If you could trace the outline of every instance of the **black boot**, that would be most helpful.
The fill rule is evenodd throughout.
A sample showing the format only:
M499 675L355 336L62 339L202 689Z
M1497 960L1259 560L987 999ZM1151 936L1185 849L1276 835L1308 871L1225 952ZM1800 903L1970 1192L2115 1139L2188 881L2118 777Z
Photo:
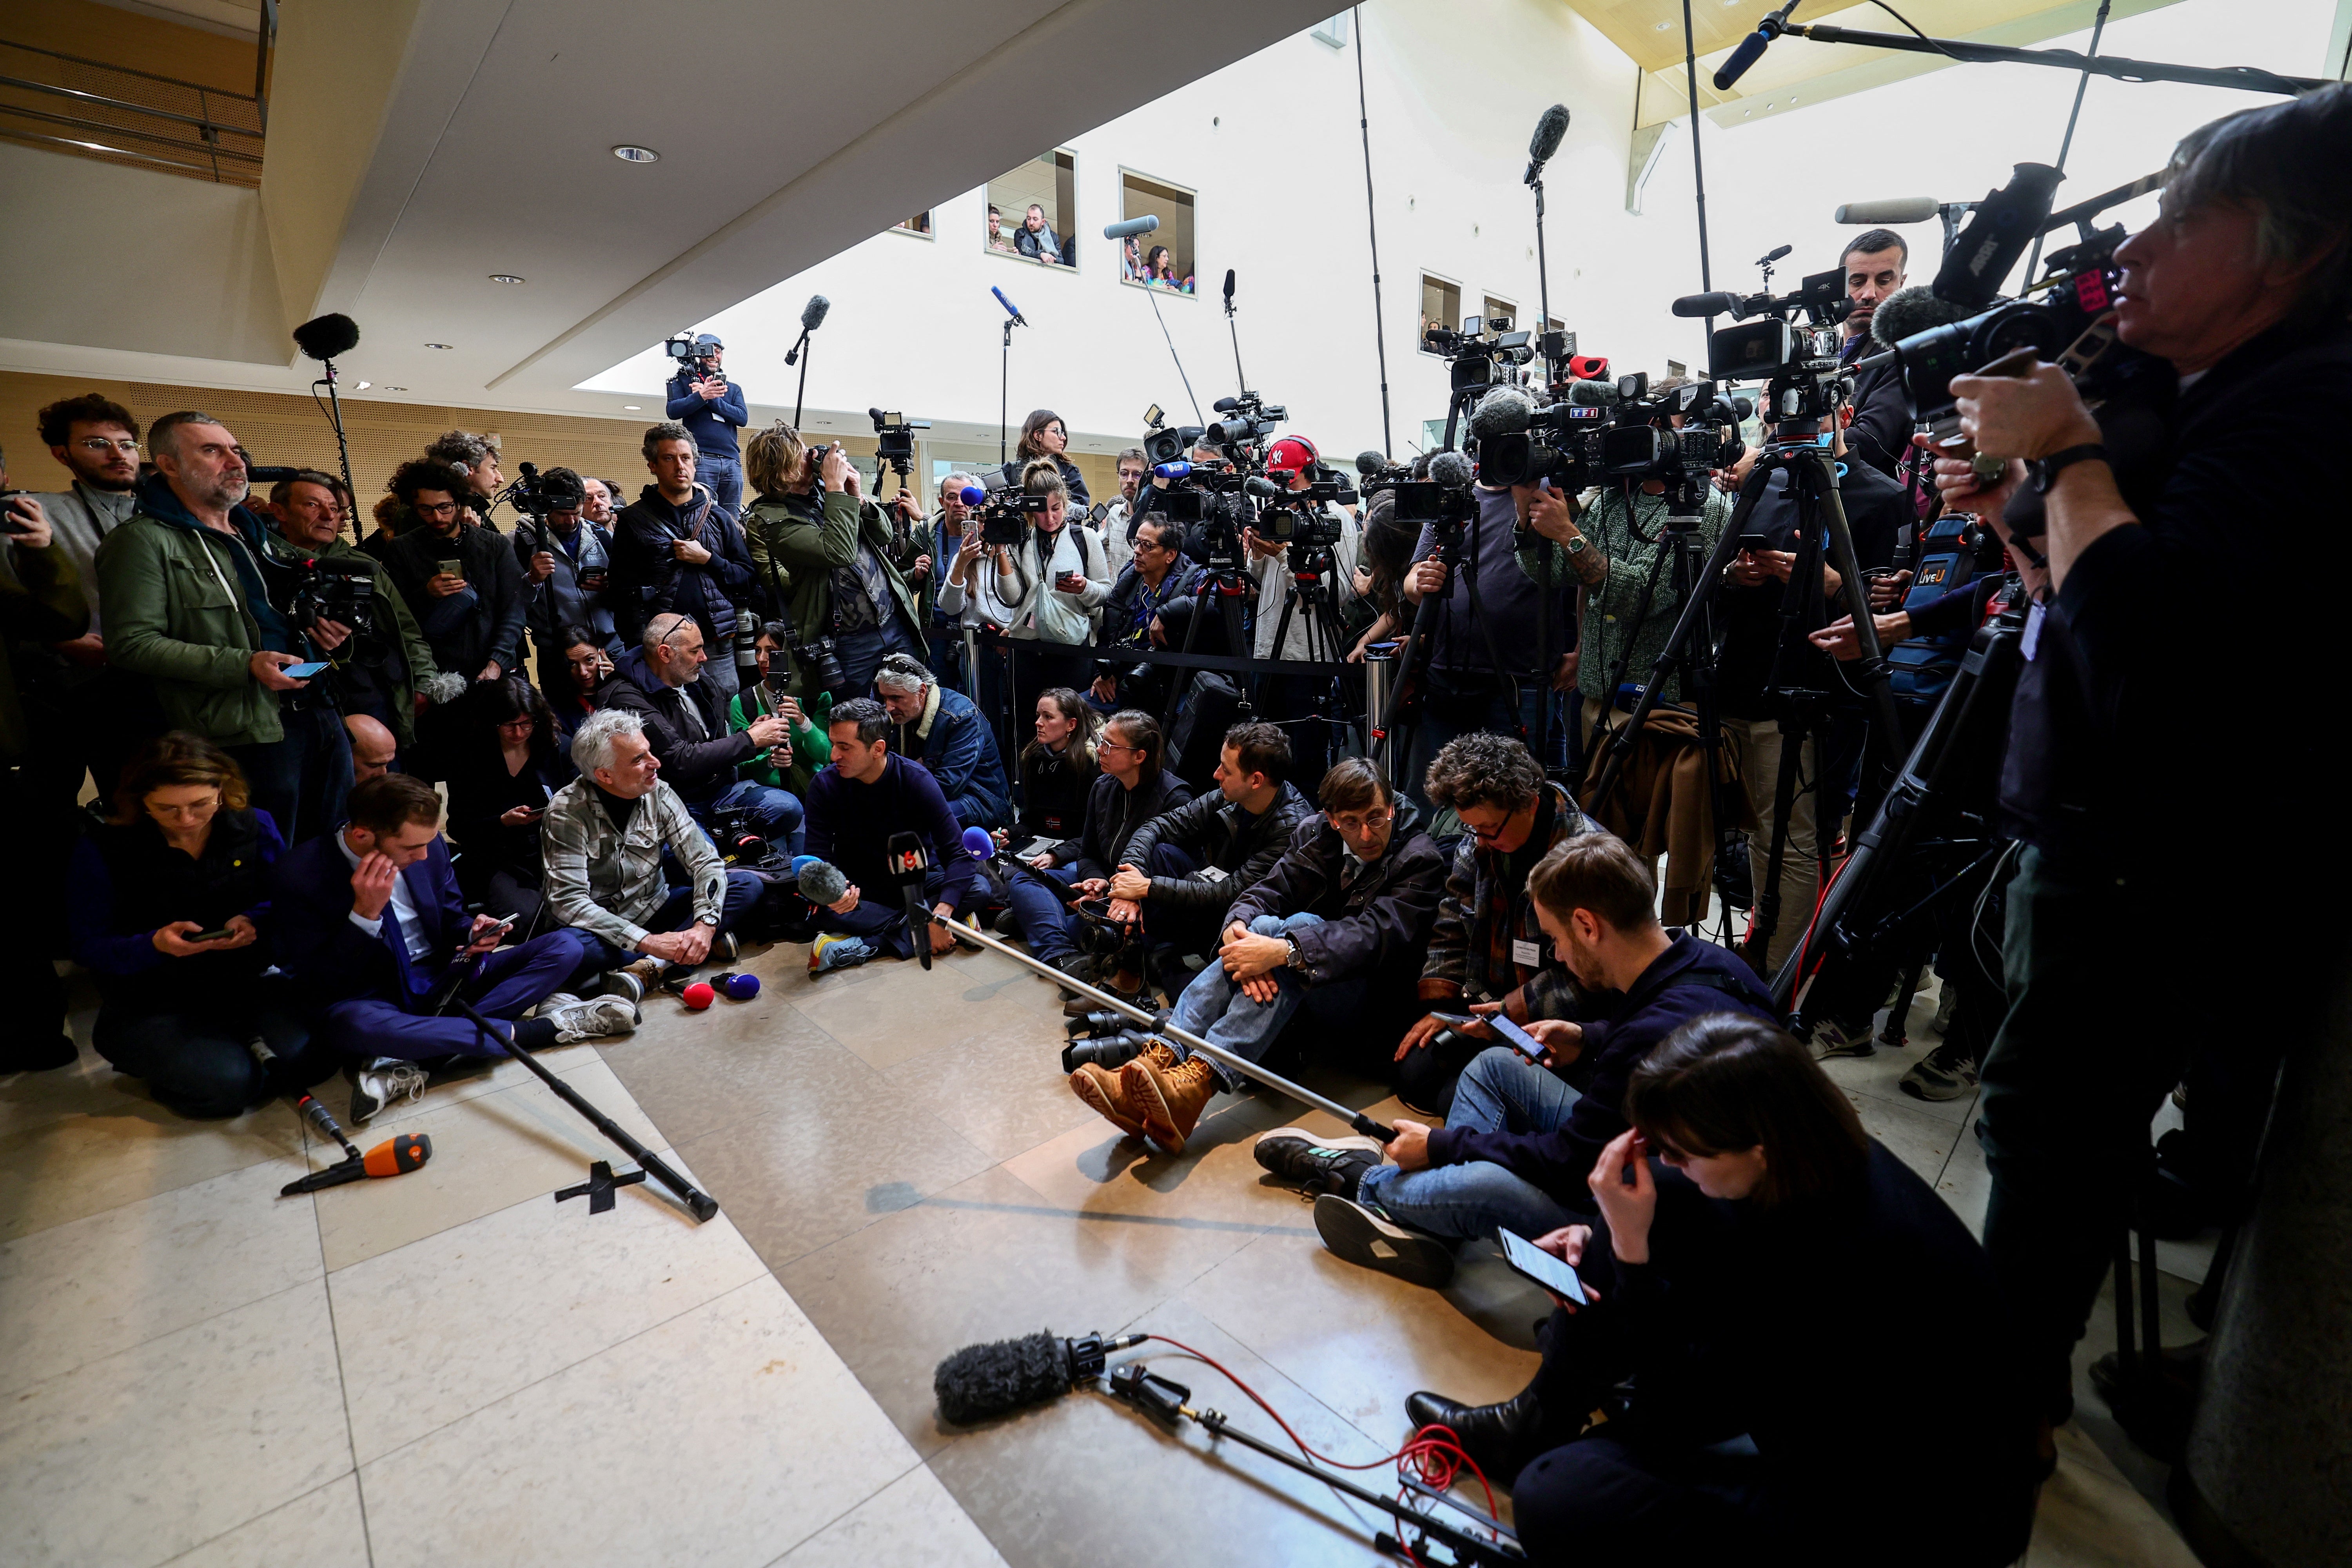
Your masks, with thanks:
M1490 1482L1507 1487L1521 1468L1556 1444L1547 1440L1544 1415L1533 1385L1507 1401L1472 1407L1424 1390L1409 1395L1404 1409L1416 1430L1428 1426L1447 1426Z

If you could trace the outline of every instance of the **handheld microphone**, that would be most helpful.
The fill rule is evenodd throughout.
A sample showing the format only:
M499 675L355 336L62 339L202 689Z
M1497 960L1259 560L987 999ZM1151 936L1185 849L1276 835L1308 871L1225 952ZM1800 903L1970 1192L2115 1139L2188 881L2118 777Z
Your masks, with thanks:
M1153 477L1172 481L1186 478L1192 470L1193 465L1188 461L1178 461L1156 465L1152 469Z
M923 968L930 968L929 912L921 903L926 874L931 868L931 856L920 835L903 829L891 835L887 850L888 864L905 903L908 931Z
M1160 226L1160 218L1154 215L1146 215L1105 226L1103 232L1105 239L1120 240L1154 231Z
M797 888L803 897L818 905L827 907L838 902L845 895L848 885L845 876L836 868L815 857L806 855L794 858L793 868Z
M1770 42L1783 32L1799 0L1789 0L1780 9L1769 14L1760 21L1756 31L1744 39L1713 77L1713 84L1719 90L1727 90L1763 54Z
M991 291L1006 311L1015 324L1025 326L1029 325L1019 310L1010 300L1000 287L992 286Z
M1570 126L1571 114L1564 105L1555 103L1543 110L1529 143L1529 163L1522 183L1534 185L1540 177L1543 167L1557 152Z
M1428 479L1445 489L1460 490L1468 489L1474 477L1471 460L1458 451L1441 451L1431 458L1428 469Z
M944 1359L935 1369L934 1390L940 1415L952 1424L966 1425L1031 1405L1047 1402L1070 1392L1078 1383L1100 1375L1109 1354L1142 1343L1150 1336L1139 1333L1109 1338L1090 1334L1072 1339L1040 1331L1022 1338L965 1347Z
M960 838L965 852L974 859L984 860L992 858L997 852L994 839L987 829L976 826L965 828Z
M801 319L804 333L813 331L822 325L829 310L830 303L826 296L814 295L804 307Z
M1469 423L1470 434L1482 442L1496 437L1523 433L1529 428L1534 412L1534 402L1526 392L1515 386L1502 385L1495 388L1483 398L1473 412Z
M1841 225L1869 226L1901 225L1928 221L1937 217L1940 209L1938 202L1933 197L1912 197L1844 204L1834 209L1833 221Z
M985 501L986 491L977 485L967 485L959 491L959 499L967 507L978 507Z
M1680 297L1673 301L1671 310L1675 316L1685 318L1701 318L1727 313L1737 319L1742 314L1739 296L1729 292L1717 291Z
M1573 377L1569 389L1570 402L1590 401L1578 396L1579 388L1607 378L1611 362L1604 356L1573 355L1567 362L1570 374Z

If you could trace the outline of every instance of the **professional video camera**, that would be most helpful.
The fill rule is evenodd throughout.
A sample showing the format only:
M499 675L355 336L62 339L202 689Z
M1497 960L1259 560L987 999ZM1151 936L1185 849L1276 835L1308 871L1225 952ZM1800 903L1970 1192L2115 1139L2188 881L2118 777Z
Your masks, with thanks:
M1146 411L1144 417L1147 427L1140 442L1148 468L1181 461L1205 433L1205 427L1197 426L1165 426L1163 411L1155 404Z
M1244 449L1263 442L1286 417L1286 407L1265 404L1258 394L1245 390L1235 396L1217 399L1212 409L1228 417L1206 426L1202 438L1235 455L1236 463L1245 463Z
M665 353L681 369L689 373L692 379L707 379L719 374L719 367L700 343L698 335L689 330L682 330L669 337L664 343Z
M1712 381L1698 382L1650 395L1644 373L1619 379L1619 400L1610 408L1611 421L1593 439L1594 468L1612 479L1664 481L1670 485L1704 480L1711 472L1735 465L1746 451L1737 427L1754 409L1750 400L1723 396ZM1661 422L1677 417L1685 421L1680 428Z
M967 504L976 506L980 518L980 540L983 546L1018 547L1033 525L1031 520L1049 510L1049 496L1029 493L1020 488L1019 481L1000 479L987 487L975 501L968 486L964 493Z
M376 630L374 609L374 575L366 563L310 557L296 563L290 594L285 607L289 619L297 626L307 627L329 620L347 627L358 637L370 638Z
M1715 381L1768 381L1772 392L1769 418L1822 417L1834 405L1832 384L1838 380L1839 327L1849 311L1842 272L1834 269L1804 277L1798 289L1780 297L1765 291L1745 297L1723 291L1685 297L1673 302L1674 314L1686 318L1729 314L1737 321L1756 315L1765 319L1716 330L1710 334L1708 376ZM1789 404L1783 394L1797 393L1797 405Z
M1456 392L1517 381L1517 369L1533 362L1539 349L1532 331L1514 330L1513 317L1466 318L1459 331L1433 323L1424 332L1423 347L1449 362L1452 389ZM1559 334L1568 354L1574 352L1574 333Z
M1361 499L1357 489L1333 470L1318 463L1313 465L1311 479L1304 489L1285 489L1261 507L1253 526L1259 537L1269 542L1324 550L1338 543L1344 531L1345 519L1329 510L1329 504L1356 505Z

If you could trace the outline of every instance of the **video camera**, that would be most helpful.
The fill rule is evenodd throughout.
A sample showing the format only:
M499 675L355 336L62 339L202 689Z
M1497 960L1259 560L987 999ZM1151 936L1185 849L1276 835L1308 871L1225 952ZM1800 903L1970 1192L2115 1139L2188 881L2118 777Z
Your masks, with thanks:
M877 474L880 466L887 465L904 481L911 472L914 456L914 430L930 430L930 421L909 420L901 413L868 408L877 443Z
M1195 426L1166 426L1163 422L1163 411L1154 404L1144 415L1147 429L1140 442L1148 468L1181 461L1205 434L1205 427Z
M1744 455L1745 447L1736 427L1754 411L1751 401L1721 395L1713 381L1698 382L1649 395L1646 374L1638 373L1620 379L1610 424L1599 432L1593 443L1594 468L1610 478L1640 480L1658 479L1672 484L1701 479L1715 470L1731 467ZM1679 429L1669 422L1677 416L1685 422Z
M1032 519L1049 510L1049 496L1029 493L1020 488L1019 481L1000 479L985 489L976 500L970 486L963 492L966 504L976 508L979 515L981 542L987 547L1016 547L1022 543L1033 525Z
M355 637L369 637L375 630L374 574L365 563L309 557L297 563L286 612L293 625L308 628L321 621L332 621L349 628Z
M665 353L680 369L690 373L692 379L708 379L719 374L719 367L701 344L698 334L690 331L679 331L664 342Z
M1452 389L1455 392L1517 381L1517 369L1534 361L1539 349L1532 331L1514 330L1514 317L1466 318L1459 331L1433 323L1425 330L1422 346L1449 362ZM1574 333L1555 333L1547 335L1545 347L1556 337L1561 341L1563 355L1574 353Z
M1265 404L1258 394L1245 390L1236 396L1217 399L1212 408L1227 417L1206 426L1201 439L1234 453L1265 440L1286 416L1286 407Z
M1346 520L1328 509L1330 502L1354 506L1360 499L1358 491L1335 472L1318 463L1308 484L1303 489L1286 489L1261 508L1252 527L1265 541L1308 549L1326 549L1339 542Z

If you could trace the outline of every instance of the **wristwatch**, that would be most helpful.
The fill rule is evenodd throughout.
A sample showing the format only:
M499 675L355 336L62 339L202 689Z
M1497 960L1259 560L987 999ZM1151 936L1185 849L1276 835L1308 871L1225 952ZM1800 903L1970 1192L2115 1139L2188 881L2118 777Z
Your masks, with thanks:
M1295 938L1285 936L1289 951L1285 966L1292 970L1304 973L1307 967L1303 952Z
M2046 494L2058 474L2073 464L2086 460L2106 460L2107 453L2103 444L2095 442L2069 447L2044 458L2029 460L2028 467L2031 481L2036 494Z
M1579 531L1561 546L1567 554L1572 556L1581 553L1589 548L1589 540Z

